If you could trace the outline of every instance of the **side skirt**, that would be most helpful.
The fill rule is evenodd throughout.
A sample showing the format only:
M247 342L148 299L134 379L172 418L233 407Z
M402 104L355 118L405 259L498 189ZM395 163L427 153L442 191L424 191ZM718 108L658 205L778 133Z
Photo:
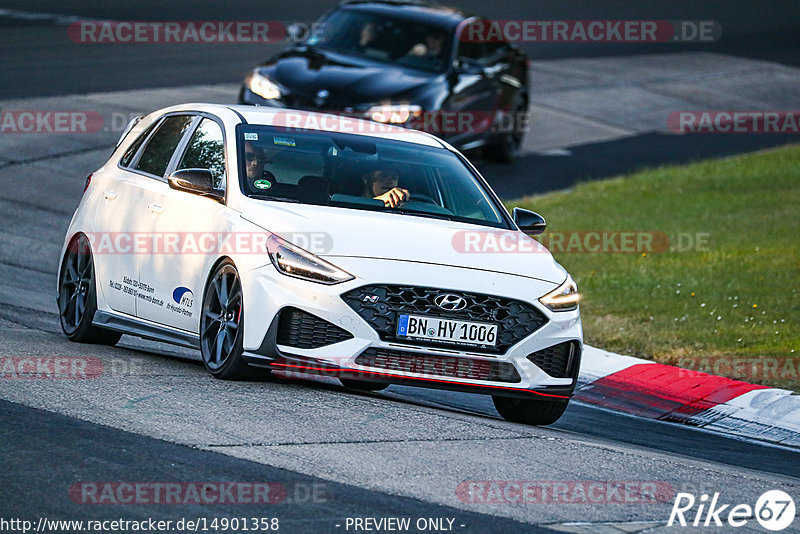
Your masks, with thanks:
M96 311L93 320L93 325L117 331L150 340L159 341L196 349L200 349L200 340L198 335L190 332L172 328L132 317L120 315L104 311Z

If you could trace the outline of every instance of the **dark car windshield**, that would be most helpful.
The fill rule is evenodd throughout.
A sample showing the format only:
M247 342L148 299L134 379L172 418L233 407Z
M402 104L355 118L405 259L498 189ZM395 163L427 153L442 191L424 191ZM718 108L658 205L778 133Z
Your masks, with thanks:
M430 71L442 72L446 69L450 52L450 38L445 30L411 21L356 11L342 10L333 13L318 25L305 44L379 61Z
M241 190L247 196L268 201L294 202L444 219L504 228L508 226L501 207L489 194L463 161L455 154L443 148L430 147L408 142L354 134L247 124L237 125L237 144ZM403 199L392 206L385 195L393 190Z

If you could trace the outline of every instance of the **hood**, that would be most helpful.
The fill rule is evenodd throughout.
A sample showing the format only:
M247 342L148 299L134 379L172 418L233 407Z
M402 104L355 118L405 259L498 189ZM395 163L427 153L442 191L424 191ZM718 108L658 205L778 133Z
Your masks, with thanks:
M272 63L259 67L259 72L294 94L313 100L321 89L329 92L327 103L348 106L377 102L409 92L431 81L435 74L391 65L331 54L325 54L307 49L295 49L284 53Z
M406 215L334 207L292 204L250 199L243 207L242 218L299 246L334 263L336 257L352 257L384 259L452 266L515 275L560 284L566 277L566 271L556 263L549 252L534 240L517 231L495 229L482 226ZM525 243L514 251L503 251L497 239L506 235L504 244Z

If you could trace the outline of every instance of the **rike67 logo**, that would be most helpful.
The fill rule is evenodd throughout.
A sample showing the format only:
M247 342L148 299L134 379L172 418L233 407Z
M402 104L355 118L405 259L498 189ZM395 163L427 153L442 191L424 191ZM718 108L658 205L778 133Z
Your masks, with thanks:
M691 493L677 493L675 500L668 522L666 526L717 527L727 526L732 527L742 527L754 518L764 529L772 531L781 531L788 528L793 523L796 513L795 503L791 496L781 490L770 490L760 496L753 507L748 504L723 504L720 500L720 494L715 492L709 501L709 495L703 493L698 500Z

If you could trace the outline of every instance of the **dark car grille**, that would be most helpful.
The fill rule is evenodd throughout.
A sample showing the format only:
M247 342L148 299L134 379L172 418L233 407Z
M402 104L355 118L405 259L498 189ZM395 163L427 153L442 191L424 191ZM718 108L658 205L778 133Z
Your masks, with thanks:
M571 341L555 345L535 352L527 356L528 359L549 375L556 378L574 378L580 358L580 348L577 342Z
M342 295L343 300L376 330L382 340L429 346L446 346L480 352L503 353L509 348L547 323L547 318L533 306L522 301L501 297L431 288L395 285L371 285L355 289ZM497 344L493 346L473 346L457 345L432 341L418 341L396 336L398 317L402 314L414 314L477 322L494 323L499 325ZM450 293L458 295L467 300L467 306L461 311L444 311L435 304L434 300L437 296Z
M281 98L288 108L316 111L342 111L349 105L344 102L337 99L326 99L319 106L314 96L308 96L297 93L288 94Z
M281 309L277 335L277 344L284 345L305 349L311 349L326 346L353 338L352 334L333 324L311 314L295 308L289 307Z
M503 362L430 355L411 352L376 348L369 348L356 358L355 363L367 367L444 377L499 382L515 383L521 380L516 368L511 363Z

